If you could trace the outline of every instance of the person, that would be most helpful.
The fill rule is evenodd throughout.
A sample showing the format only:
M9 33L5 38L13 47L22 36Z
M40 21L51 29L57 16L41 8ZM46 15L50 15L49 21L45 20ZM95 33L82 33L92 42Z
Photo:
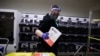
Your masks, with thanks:
M56 20L60 14L61 10L61 8L57 5L53 5L51 9L51 12L46 14L43 18L43 19L40 23L38 29L36 29L35 34L40 37L42 38L42 44L43 46L46 50L46 52L55 52L53 53L57 54L57 44L56 43L51 47L43 40L49 39L48 35L50 34L48 32L51 26L52 26L56 28L58 27Z

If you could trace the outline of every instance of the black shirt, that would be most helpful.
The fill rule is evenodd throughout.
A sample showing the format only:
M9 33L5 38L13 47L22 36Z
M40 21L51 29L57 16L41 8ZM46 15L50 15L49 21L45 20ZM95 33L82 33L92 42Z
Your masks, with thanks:
M45 33L46 32L48 32L51 26L56 27L57 29L56 21L55 20L51 18L49 14L46 14L41 22L40 21L39 28L40 30Z
M53 19L50 16L49 14L46 14L43 18L43 20L40 22L40 24L39 24L39 30L41 30L43 33L48 32L51 26L52 26L54 27L57 28L57 24L56 24L56 21ZM57 43L56 43L51 47L42 38L40 38L40 41L42 41L42 45L41 46L43 46L41 47L43 52L54 52L56 54L57 51ZM43 47L43 48L42 47ZM45 50L44 49L45 49ZM44 51L43 51L44 50Z

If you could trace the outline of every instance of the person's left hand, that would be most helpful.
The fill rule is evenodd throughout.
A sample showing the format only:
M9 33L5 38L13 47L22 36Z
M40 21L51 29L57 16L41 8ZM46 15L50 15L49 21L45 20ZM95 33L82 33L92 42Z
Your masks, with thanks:
M43 33L42 38L45 39L49 39L49 35L48 37L49 33L47 32L45 33Z

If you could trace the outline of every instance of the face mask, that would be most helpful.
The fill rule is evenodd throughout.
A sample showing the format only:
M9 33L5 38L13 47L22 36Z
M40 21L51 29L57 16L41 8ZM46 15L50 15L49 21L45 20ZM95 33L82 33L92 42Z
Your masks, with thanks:
M58 18L58 14L51 14L51 19L57 20L56 19Z

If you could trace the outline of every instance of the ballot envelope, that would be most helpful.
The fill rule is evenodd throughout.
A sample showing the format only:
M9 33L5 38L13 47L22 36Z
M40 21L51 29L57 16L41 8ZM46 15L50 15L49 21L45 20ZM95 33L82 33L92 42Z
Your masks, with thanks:
M44 40L51 48L53 45L60 36L62 34L59 30L54 27L51 27L48 33L49 33L49 39L46 39Z

